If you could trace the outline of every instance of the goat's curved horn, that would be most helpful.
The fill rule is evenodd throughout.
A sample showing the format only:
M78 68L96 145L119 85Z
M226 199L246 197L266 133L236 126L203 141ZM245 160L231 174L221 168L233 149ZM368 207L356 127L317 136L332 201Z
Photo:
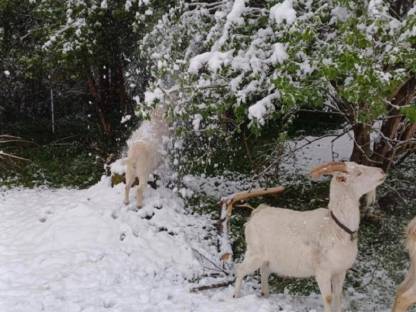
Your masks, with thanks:
M344 162L328 162L330 163L323 164L316 167L311 170L310 175L313 178L317 178L321 176L322 175L330 174L334 172L339 172L348 173L346 165Z

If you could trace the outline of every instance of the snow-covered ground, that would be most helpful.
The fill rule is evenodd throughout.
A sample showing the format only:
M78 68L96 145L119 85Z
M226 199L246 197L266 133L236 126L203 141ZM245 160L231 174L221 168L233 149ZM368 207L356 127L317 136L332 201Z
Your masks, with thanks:
M107 311L115 312L144 311L252 311L312 312L323 310L319 293L307 296L292 296L286 293L272 295L267 299L260 297L258 281L249 277L244 284L243 297L238 299L232 298L233 286L211 289L192 293L191 288L229 281L232 277L218 276L220 263L216 245L216 231L213 220L207 215L193 213L181 196L188 197L194 194L218 198L257 185L259 181L229 174L225 177L184 176L184 188L175 191L162 186L155 190L149 187L145 193L144 207L137 211L122 204L123 183L111 188L109 178L105 177L98 183L86 190L37 188L33 189L0 189L0 312L73 312L84 311L88 312ZM282 168L293 173L293 167L300 174L304 174L313 166L321 162L347 158L352 148L351 138L346 134L332 143L333 137L326 137L316 141L313 136L290 142L290 150L296 150L293 157L287 157ZM383 287L373 287L371 282L374 278L373 272L361 277L367 286L359 291L349 286L345 287L346 311L390 311L389 303L395 287L383 270L377 270L378 280L385 280ZM122 173L125 167L118 161L111 167L112 171Z
M312 167L325 162L341 160L348 160L353 150L353 136L352 132L343 133L343 130L338 130L321 137L308 136L297 140L289 141L288 143L286 155L281 169L292 172L296 168L297 173L304 174L308 172Z
M149 188L145 195L145 206L137 212L129 210L121 204L123 189L121 185L111 188L106 177L96 185L86 190L56 189L16 189L0 191L0 311L6 312L69 311L121 311L269 311L314 311L305 306L320 309L319 296L293 299L283 295L274 295L269 299L260 298L254 282L246 284L245 295L239 299L232 299L232 286L195 293L190 292L191 287L214 282L202 276L213 272L206 259L217 263L218 256L213 239L207 238L207 233L214 231L212 221L206 217L190 213L184 206L183 200L170 190L162 187L157 190Z
M310 312L323 310L319 294L307 296L293 296L286 294L273 294L267 299L259 297L259 285L255 279L249 277L244 285L242 298L232 299L233 286L206 290L193 293L190 289L203 285L210 285L233 279L225 276L214 278L212 274L218 273L219 257L216 246L216 228L209 216L194 214L181 197L199 193L217 198L257 184L244 178L200 177L190 175L183 178L184 188L176 192L162 186L155 190L149 187L145 193L144 207L137 211L122 204L123 183L111 188L110 178L104 177L100 182L86 190L37 188L33 189L0 189L0 312L27 312L48 311L52 312L105 311L117 312L142 311L257 311ZM345 291L347 311L389 311L389 305L372 303L374 296L379 297L378 290L370 286L366 293L359 293L349 286ZM319 152L320 148L326 152L332 138L326 138L308 145L309 150L298 150L295 161L301 172L305 172L313 165L322 161L332 160L332 153ZM346 135L339 139L334 147L338 158L344 157L351 149L351 140ZM294 148L305 143L305 139L293 143ZM116 163L114 170L123 171L121 163ZM385 279L389 289L395 289L391 282Z

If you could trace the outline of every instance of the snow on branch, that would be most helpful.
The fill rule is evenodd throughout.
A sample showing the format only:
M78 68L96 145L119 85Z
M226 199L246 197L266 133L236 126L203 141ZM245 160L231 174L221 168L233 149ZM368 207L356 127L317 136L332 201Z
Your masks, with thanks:
M257 121L260 125L264 125L265 121L265 116L268 114L272 113L274 110L273 100L275 100L279 98L279 94L276 90L276 92L268 95L253 105L249 107L249 113L248 115L249 119Z

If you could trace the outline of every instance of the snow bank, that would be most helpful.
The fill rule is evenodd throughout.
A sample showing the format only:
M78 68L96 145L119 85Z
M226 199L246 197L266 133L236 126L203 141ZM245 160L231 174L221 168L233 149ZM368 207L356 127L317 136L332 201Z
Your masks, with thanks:
M0 193L0 213L1 217L0 230L0 311L100 311L106 306L111 311L132 311L139 306L152 306L152 302L158 300L158 294L152 295L155 289L166 287L164 280L183 284L182 288L186 289L185 278L191 278L201 270L201 266L193 255L192 246L194 241L199 241L194 235L206 225L207 220L189 215L183 210L183 201L169 190L162 188L157 192L149 188L145 201L145 207L138 213L125 210L121 211L122 186L109 188L108 181L104 180L97 185L87 190L16 190ZM115 213L119 218L114 219Z
M126 170L126 165L125 167L124 161L128 158L121 158L123 159L119 159L114 162L110 164L110 172L113 174L123 175L124 174Z
M17 189L0 192L0 311L11 312L54 312L59 311L72 312L85 311L94 312L181 311L220 312L243 311L294 311L290 298L283 295L273 295L269 301L258 297L252 287L258 288L257 283L250 282L245 285L245 298L232 299L232 287L193 294L188 291L192 285L189 281L204 274L211 272L196 254L195 249L212 261L219 261L215 245L206 236L211 231L216 231L208 217L192 215L185 210L183 200L170 190L162 187L156 190L150 188L146 190L143 208L137 212L127 210L121 203L123 186L109 187L109 179L103 179L100 183L86 190ZM320 298L308 297L309 305L316 306ZM201 278L200 283L210 282L205 278Z

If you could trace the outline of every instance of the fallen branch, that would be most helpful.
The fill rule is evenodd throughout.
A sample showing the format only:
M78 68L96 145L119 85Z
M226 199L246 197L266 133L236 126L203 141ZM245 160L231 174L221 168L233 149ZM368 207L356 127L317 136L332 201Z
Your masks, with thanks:
M201 291L218 288L225 287L226 287L232 284L235 280L234 279L229 281L213 284L209 285L205 285L197 287L194 287L190 289L190 292L196 292Z
M220 259L224 265L232 260L232 254L233 254L229 238L229 223L232 213L233 208L239 203L257 197L268 195L275 195L283 192L284 189L281 185L276 187L256 189L248 191L240 192L221 198L221 212L218 229L219 231L219 241L218 248L221 255Z
M222 198L221 201L222 206L226 205L227 209L227 217L230 217L232 212L233 207L238 203L241 202L254 198L267 195L275 195L283 192L284 191L284 187L280 186L276 186L278 187L256 189L248 191L239 192Z
M0 158L6 158L16 160L26 161L30 162L30 160L26 158L20 157L12 154L6 153L2 151L0 151Z

